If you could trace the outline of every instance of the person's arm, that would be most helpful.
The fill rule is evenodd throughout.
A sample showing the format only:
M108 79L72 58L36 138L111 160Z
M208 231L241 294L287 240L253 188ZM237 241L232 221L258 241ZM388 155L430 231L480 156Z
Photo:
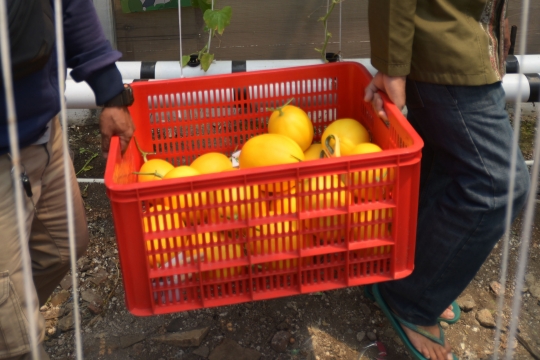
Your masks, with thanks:
M72 68L71 77L76 81L86 81L92 89L95 95L97 105L102 105L123 91L122 76L114 63L121 57L121 53L112 49L103 32L93 4L91 0L63 0L63 14L64 36L67 67ZM114 135L119 135L123 152L126 148L133 134L134 128L129 112L126 107L105 107L101 113L100 122L100 128L102 136L102 154L107 157L110 139Z
M414 32L415 28L414 21L417 0L370 0L368 10L371 51L371 63L378 71L373 80L366 89L365 101L372 102L375 110L382 118L387 118L384 111L382 99L377 91L385 92L398 108L402 109L405 104L405 77L410 73Z

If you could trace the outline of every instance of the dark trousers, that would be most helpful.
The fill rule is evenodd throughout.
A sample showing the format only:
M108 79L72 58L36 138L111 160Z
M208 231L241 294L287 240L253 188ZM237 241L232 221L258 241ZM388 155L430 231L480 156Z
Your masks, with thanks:
M404 319L418 325L434 325L437 318L452 301L466 288L503 234L507 202L512 201L514 216L524 207L529 187L529 174L520 151L518 157L514 199L508 199L508 190L512 141L512 131L505 108L504 92L500 83L481 86L444 86L407 80L407 97L408 119L425 142L422 161L415 268L412 274L405 279L381 284L381 292L391 307Z

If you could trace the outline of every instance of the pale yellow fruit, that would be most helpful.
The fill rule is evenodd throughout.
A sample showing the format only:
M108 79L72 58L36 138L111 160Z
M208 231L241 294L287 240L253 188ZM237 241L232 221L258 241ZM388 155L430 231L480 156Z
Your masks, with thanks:
M184 227L177 214L161 214L159 215L152 215L143 217L144 232L146 233L169 230L179 229ZM167 239L165 238L149 240L146 242L148 251L155 250L166 250L164 249L172 250L177 246L181 246L180 237L174 238L170 237ZM154 267L154 262L158 268L168 261L170 257L166 252L163 257L159 254L149 256L149 260L151 267ZM147 213L153 213L162 211L162 209L166 211L170 210L168 206L162 207L160 204L149 208Z
M268 133L273 134L282 134L294 140L304 152L309 147L312 142L314 133L313 125L307 114L299 107L292 105L286 105L280 109L276 110L271 114L268 125Z
M249 230L250 238L253 239L261 237L268 238L269 239L250 242L250 250L252 255L256 256L274 254L295 251L298 249L298 238L296 234L297 228L297 221L283 222L267 224L254 227ZM289 259L287 260L279 261L270 263L273 270L277 268L282 269L297 265L297 260L293 259ZM274 215L271 211L268 215L272 216Z
M201 174L216 173L232 169L232 162L228 157L223 154L215 152L211 152L200 156L189 165L196 170Z
M239 159L240 169L296 163L304 161L304 153L298 144L294 141L286 136L279 134L262 134L249 139L244 145L240 154ZM294 185L293 181L276 184L269 184L266 190L270 192L279 192L287 190Z
M164 204L176 210L177 209L186 210L194 206L206 205L206 193L204 193L179 195L164 199ZM163 179L181 178L195 176L201 174L196 170L189 166L177 166L166 174ZM205 217L204 211L200 210L182 211L182 218L187 224L202 223Z
M168 162L164 160L160 159L152 159L145 162L140 168L139 172L144 174L138 174L138 182L145 182L150 181L161 180L163 176L165 176L168 172L174 168L174 166Z
M265 201L249 201L245 204L244 200L256 200L260 198L259 186L250 186L252 187L227 188L208 193L207 197L209 205L221 205L216 209L209 210L209 217L214 223L218 221L217 215L224 220L245 220L265 216L267 209Z
M363 171L354 174L354 186L363 185L370 185L376 183L387 181L388 169L384 168L370 170ZM372 201L381 200L383 193L383 188L370 187L369 188L354 191L354 196L359 200ZM383 151L378 145L371 143L363 143L354 147L351 155L360 154L366 154L379 152Z
M321 158L322 144L316 143L318 144L313 144L304 152L305 160L306 161L319 159Z
M361 123L354 119L346 118L342 119L339 119L331 123L324 131L320 143L325 144L326 139L329 135L333 135L339 138L340 144L341 156L346 156L351 154L355 146L361 143L370 142L370 137L368 131ZM335 140L331 139L330 142L330 146L335 147Z

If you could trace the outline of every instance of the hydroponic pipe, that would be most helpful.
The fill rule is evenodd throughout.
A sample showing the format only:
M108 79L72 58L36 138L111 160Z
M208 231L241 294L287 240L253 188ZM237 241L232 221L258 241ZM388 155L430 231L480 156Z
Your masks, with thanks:
M190 77L259 70L321 64L320 59L310 59L306 60L259 60L237 61L215 61L206 73L198 67L193 68L188 66L184 68L184 77ZM165 79L178 78L181 76L179 62L175 61L161 61L153 62L127 61L116 63L124 79ZM518 73L521 66L522 73L540 73L540 55L525 55L521 64L518 57L510 55L507 60L507 74ZM370 59L349 59L346 61L354 61L363 64L373 75L376 70L371 66Z
M537 72L533 74L507 74L503 79L503 85L506 95L506 101L511 102L516 101L519 91L519 86L521 83L521 102L540 102L540 76ZM67 107L71 109L92 109L99 108L95 103L95 97L92 90L85 82L77 83L73 80L66 80L66 91ZM218 73L222 74L231 72L225 72L214 64L209 71L214 71L214 74ZM124 83L130 83L135 80L129 79L124 78ZM269 62L265 62L263 66L269 66ZM195 72L199 69L193 69ZM184 74L188 73L186 70Z

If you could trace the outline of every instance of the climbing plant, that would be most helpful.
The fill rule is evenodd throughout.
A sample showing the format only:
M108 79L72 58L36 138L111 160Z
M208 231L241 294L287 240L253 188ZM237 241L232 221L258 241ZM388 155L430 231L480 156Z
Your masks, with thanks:
M206 72L210 67L214 59L214 54L210 52L211 39L217 34L222 35L226 27L230 24L232 13L232 9L230 6L226 6L221 9L214 9L214 0L192 0L193 7L200 8L203 13L203 19L205 23L205 31L209 33L208 40L206 44L200 51L185 55L182 56L182 67L186 66L190 61L192 56L195 56L200 62L201 68Z
M336 5L344 1L345 0L332 0L330 5L328 8L327 12L324 16L319 18L318 21L321 21L325 30L325 37L324 41L323 46L321 49L317 48L314 49L319 53L320 53L321 58L324 62L328 62L327 58L326 57L326 49L329 41L332 36L332 34L327 30L328 20L329 16L331 15Z

